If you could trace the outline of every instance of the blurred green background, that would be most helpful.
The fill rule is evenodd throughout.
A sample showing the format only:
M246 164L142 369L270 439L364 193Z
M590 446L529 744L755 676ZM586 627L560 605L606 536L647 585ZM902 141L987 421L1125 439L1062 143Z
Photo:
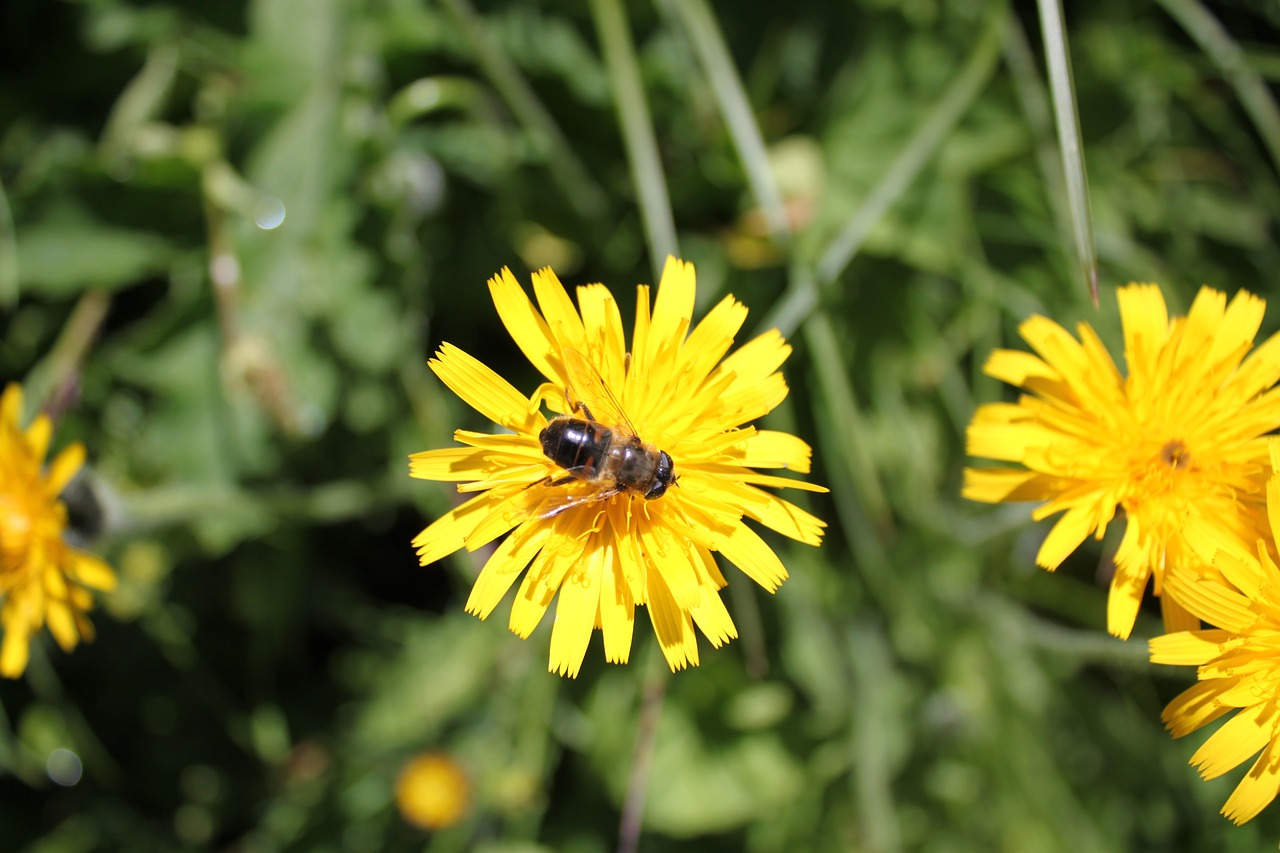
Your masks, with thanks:
M1085 851L1256 850L1280 840L1280 808L1237 830L1216 813L1242 771L1205 784L1185 762L1204 734L1172 742L1158 713L1194 676L1147 665L1144 639L1161 631L1151 608L1128 644L1105 636L1106 543L1090 543L1054 576L1032 565L1039 536L1024 507L967 506L958 499L964 428L976 404L1009 394L979 369L1030 312L1092 323L1116 343L1115 284L1156 279L1181 310L1201 283L1274 295L1280 139L1270 88L1280 76L1280 7L1239 1L1071 2L1068 22L1100 258L1101 311L1093 310L1072 252L1034 4L936 0L762 3L415 0L8 0L0 12L0 379L23 381L61 417L57 443L84 441L92 467L67 497L80 533L122 576L94 614L100 639L66 656L42 634L26 677L0 686L0 849L42 851L608 851L616 846L644 705L664 675L647 626L627 667L605 666L598 637L576 682L546 673L548 622L526 643L507 632L505 605L485 624L461 611L482 554L419 568L409 539L457 498L447 486L409 479L406 454L449 444L453 428L490 429L428 373L424 361L445 339L480 357L528 393L536 382L489 304L485 279L506 264L519 276L550 263L568 284L606 281L629 311L634 284L655 278L637 187L668 191L681 254L697 264L702 307L730 291L752 308L747 335L777 324L794 343L788 402L766 421L815 445L815 479L833 490L807 504L832 525L820 550L770 537L793 575L773 597L732 571L725 596L742 638L668 681L647 783L641 851ZM423 749L450 753L471 778L471 807L459 825L430 834L406 824L393 805L394 780L405 761ZM631 169L608 68L639 73L666 178ZM53 784L45 767L55 749L74 751L85 768L78 785ZM636 67L613 35L630 32Z

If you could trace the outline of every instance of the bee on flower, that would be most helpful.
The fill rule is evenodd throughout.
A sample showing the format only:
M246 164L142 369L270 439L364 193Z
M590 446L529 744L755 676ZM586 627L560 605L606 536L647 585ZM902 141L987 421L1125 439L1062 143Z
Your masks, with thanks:
M727 583L713 556L716 552L771 592L788 576L782 561L745 519L807 544L819 545L825 523L767 489L826 490L802 481L755 470L781 467L808 474L812 450L794 435L749 426L782 402L788 390L779 369L791 350L775 329L729 353L748 311L728 296L694 326L695 273L691 264L668 258L652 308L648 286L638 287L635 325L629 350L618 305L602 284L577 288L577 307L550 269L533 274L536 309L508 269L489 280L490 293L505 328L546 381L527 397L477 360L446 342L429 364L438 377L464 401L509 432L495 435L458 430L454 439L466 446L413 454L410 475L423 479L459 482L459 492L476 495L429 525L413 542L424 566L460 549L476 550L506 535L481 570L466 604L467 611L485 619L523 573L510 616L511 631L527 638L557 598L550 652L550 670L576 677L594 628L602 630L606 660L623 664L630 656L636 605L645 605L668 665L675 671L699 662L694 625L716 648L737 635L719 592Z
M22 389L11 383L0 397L0 625L3 629L3 640L0 644L0 675L14 679L26 671L32 638L46 623L56 642L69 652L82 640L92 640L94 630L86 615L93 605L92 589L107 591L115 588L115 573L107 564L92 555L69 546L64 539L68 513L59 496L84 463L84 447L75 443L57 454L47 471L43 467L53 428L47 416L38 416L24 431L22 427Z
M1018 466L966 470L963 496L981 502L1038 501L1036 521L1061 513L1039 550L1036 563L1054 571L1091 533L1100 538L1119 513L1126 527L1116 554L1107 610L1108 631L1127 639L1149 582L1160 599L1167 630L1195 627L1199 624L1185 603L1163 586L1169 567L1207 563L1219 549L1247 550L1265 527L1264 488L1268 471L1266 435L1280 427L1280 336L1253 347L1266 304L1243 290L1229 302L1223 293L1202 287L1186 317L1170 317L1158 286L1135 283L1117 290L1127 372L1122 374L1096 333L1085 323L1078 326L1079 341L1053 321L1037 315L1024 322L1018 331L1036 353L997 349L986 363L985 372L1025 391L1017 402L980 405L967 432L968 454Z

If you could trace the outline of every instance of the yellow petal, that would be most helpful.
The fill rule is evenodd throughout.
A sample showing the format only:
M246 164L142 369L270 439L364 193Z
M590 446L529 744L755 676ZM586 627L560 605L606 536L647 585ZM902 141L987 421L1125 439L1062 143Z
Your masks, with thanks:
M1048 479L1039 473L1021 469L996 468L984 469L965 468L961 496L969 500L991 503L1008 502L1027 502L1043 500L1056 493Z
M28 630L22 630L11 624L5 626L3 641L0 645L0 676L11 678L17 678L22 675L29 660L29 646L32 633Z
M555 366L560 355L560 348L543 317L535 308L509 269L504 267L500 273L489 280L489 288L495 306L506 329L522 352L543 375L553 382L562 385L565 379Z
M617 395L623 393L625 378L626 344L620 311L608 288L598 284L577 287L577 299L585 330L587 348L585 352L611 392Z
M599 619L603 634L606 660L612 663L624 663L628 662L634 631L634 601L624 576L621 562L615 545L611 540L601 547L605 551L601 593L599 605Z
M599 607L603 578L605 552L594 545L575 565L573 571L566 576L558 591L555 616L550 645L549 671L575 678L580 670L589 644Z
M1251 348L1265 314L1265 301L1241 289L1231 300L1223 314L1221 309L1206 313L1203 323L1203 332L1197 337L1210 345L1208 353L1200 352L1198 356L1202 363L1212 364L1224 360L1236 365L1242 360L1243 354ZM1215 294L1215 301L1223 296L1208 288L1202 287L1188 315L1189 323L1198 318L1197 309L1204 295Z
M52 433L52 421L46 416L42 414L37 416L25 432L25 439L32 456L38 460L44 460L47 453ZM53 493L60 492L60 488Z
M1233 390L1243 399L1249 399L1261 392L1272 388L1280 379L1280 332L1273 335L1251 352L1244 360L1232 381Z
M1154 361L1157 352L1169 337L1170 326L1166 305L1159 287L1155 285L1133 283L1117 290L1117 300L1123 328L1125 357L1132 375L1135 369Z
M51 633L58 644L63 650L69 652L75 648L79 640L75 622L70 609L61 601L49 600L46 605L45 615L47 624Z
M475 582L465 605L465 610L483 619L487 618L500 602L513 582L550 539L552 534L552 526L542 519L533 519L523 524L511 533L494 551L486 562Z
M462 481L479 479L491 472L492 467L489 461L493 454L486 449L465 448L449 448L415 453L410 455L410 476L420 479L438 481Z
M87 587L105 592L115 590L117 583L117 577L111 566L102 560L89 553L74 549L70 551L71 573L75 580Z
M989 356L983 367L984 373L1008 384L1056 398L1065 398L1071 395L1069 387L1063 380L1060 372L1033 353L1018 350L996 349Z
M51 495L59 495L83 465L85 458L85 450L81 444L76 443L67 447L58 454L49 469L46 485Z
M588 347L582 321L563 285L551 269L545 268L534 273L532 277L533 285L538 304L557 345L555 357L565 348L573 348L586 353ZM564 373L561 363L559 374L562 384L567 384L569 378ZM557 362L559 358L552 358L553 362ZM553 374L547 378L556 379Z
M742 465L754 468L784 468L805 474L810 473L811 449L807 443L795 436L788 433L770 430L758 430L743 440L739 446L743 452Z
M417 551L422 565L427 565L464 547L466 537L498 507L503 503L504 495L500 493L486 493L470 500L441 516L416 536L412 542Z
M650 326L646 365L647 369L652 369L659 359L658 352L683 342L691 322L696 291L696 275L692 265L669 256L664 265Z
M1181 693L1164 710L1161 718L1173 737L1180 738L1192 732L1230 712L1233 708L1220 702L1217 698L1223 687L1223 680L1200 681Z
M713 581L708 581L700 586L701 597L698 606L689 611L695 623L716 649L737 636L736 628ZM698 548L699 554L707 565L706 570L709 576L719 576L713 555L704 548Z
M545 418L535 411L531 411L530 401L505 380L482 363L455 346L446 342L428 363L431 368L450 389L468 404L494 422L519 433L536 434L545 424Z
M772 549L761 538L745 525L739 523L732 526L730 533L717 540L717 550L749 577L770 592L774 592L787 576L787 571Z
M682 348L681 381L683 386L696 388L704 382L731 347L748 314L747 308L731 296L726 296L692 329Z
M22 387L16 383L9 383L0 397L0 424L6 424L11 426L16 430L21 430L23 395ZM23 666L25 667L25 658Z
M650 572L648 580L649 601L648 610L663 655L672 671L679 671L690 665L698 665L699 660L695 634L692 629L689 615L676 604L665 584L660 573L655 570Z
M1215 630L1191 630L1167 634L1153 638L1148 642L1152 662L1161 664L1198 666L1222 654L1225 649L1224 644L1234 636L1229 631Z
M553 536L534 560L528 570L513 603L509 623L510 629L520 637L527 638L538 625L567 574L576 570L576 565L581 557L581 550L574 539L561 534Z
M713 380L722 375L728 375L734 377L729 390L750 387L772 375L779 369L792 352L792 348L775 328L754 338L725 357L709 380Z
M1117 565L1116 572L1112 579L1109 591L1107 605L1107 628L1109 633L1121 639L1128 639L1134 626L1147 583L1148 576L1140 571L1126 570Z
M1208 780L1215 778L1237 766L1255 754L1271 740L1272 725L1259 725L1259 709L1246 709L1239 712L1221 727L1193 754L1190 763L1197 768L1202 778Z
M1078 506L1070 509L1056 522L1037 553L1036 564L1052 572L1074 551L1095 528L1095 514L1088 506Z
M752 490L758 495L759 501L747 508L746 515L775 531L795 540L814 546L820 545L826 525L821 519L772 494L758 490Z
M1221 813L1236 824L1241 825L1256 816L1275 799L1280 790L1280 749L1275 741L1271 741L1261 755L1235 789L1222 808Z
M1200 621L1195 615L1191 613L1172 597L1167 595L1160 595L1160 600L1162 616L1166 632L1195 631L1201 627Z
M1199 576L1192 571L1182 570L1166 571L1163 594L1171 596L1192 613L1209 624L1237 633L1245 633L1257 620L1257 614L1251 610L1249 600L1222 582L1210 576Z

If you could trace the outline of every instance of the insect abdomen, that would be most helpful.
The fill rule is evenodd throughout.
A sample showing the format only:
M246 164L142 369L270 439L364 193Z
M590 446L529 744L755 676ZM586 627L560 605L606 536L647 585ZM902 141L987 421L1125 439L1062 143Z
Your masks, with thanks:
M552 420L539 436L544 454L559 466L575 476L585 479L592 479L598 476L600 466L608 457L612 439L612 431L595 422L570 418L557 418Z

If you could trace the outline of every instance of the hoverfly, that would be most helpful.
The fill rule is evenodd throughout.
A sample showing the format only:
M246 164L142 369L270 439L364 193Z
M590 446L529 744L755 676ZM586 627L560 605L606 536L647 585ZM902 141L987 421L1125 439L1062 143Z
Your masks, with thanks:
M617 495L632 492L651 500L660 497L677 481L672 458L668 453L642 441L632 423L595 367L576 349L564 349L563 356L572 386L565 388L572 412L552 419L538 435L544 455L565 471L565 476L546 480L552 485L562 485L577 480L593 484L591 492L569 494L546 509L540 517L551 517L579 505L607 500Z

